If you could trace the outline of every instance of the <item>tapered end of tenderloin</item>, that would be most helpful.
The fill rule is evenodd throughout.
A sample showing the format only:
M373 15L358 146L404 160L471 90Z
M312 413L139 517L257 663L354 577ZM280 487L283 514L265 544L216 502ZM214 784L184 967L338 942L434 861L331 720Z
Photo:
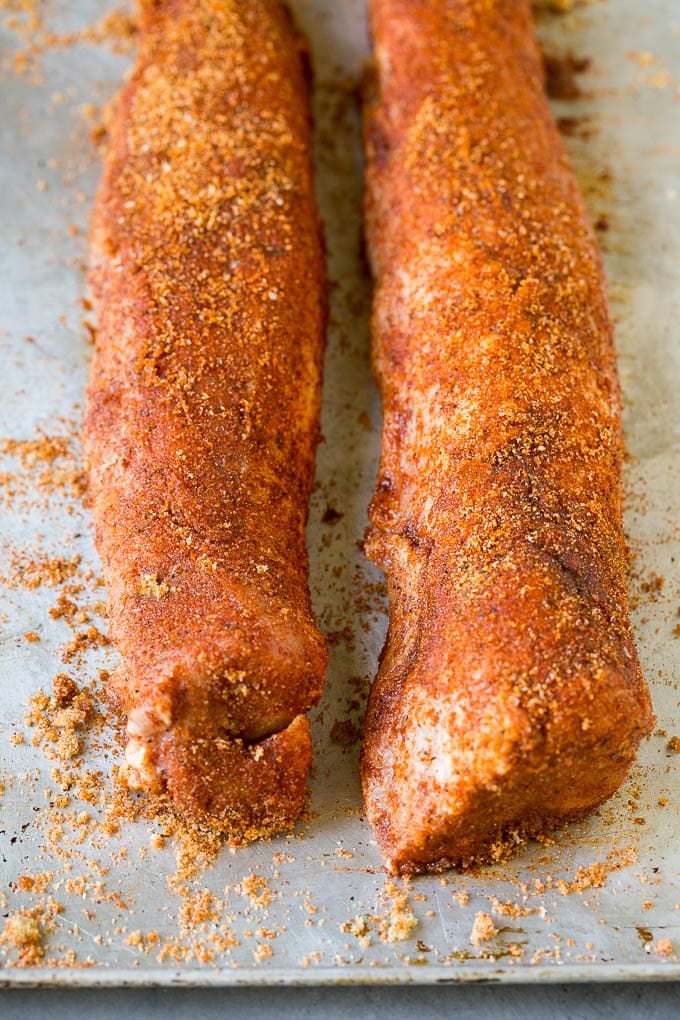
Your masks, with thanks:
M303 811L307 781L312 761L312 743L307 716L299 715L283 730L251 744L221 733L219 728L198 733L189 726L178 724L154 733L139 734L137 717L132 713L129 720L125 778L129 787L152 793L168 793L174 812L189 824L221 835L235 846L291 829Z
M382 705L376 698L366 721L372 739L365 741L362 768L367 816L375 830L389 871L396 874L436 871L504 858L517 843L584 815L614 794L626 777L641 741L651 731L654 720L646 687L625 681L615 671L604 669L579 688L582 696L573 695L556 702L551 718L538 719L501 690L483 706L469 698L413 690L397 705Z

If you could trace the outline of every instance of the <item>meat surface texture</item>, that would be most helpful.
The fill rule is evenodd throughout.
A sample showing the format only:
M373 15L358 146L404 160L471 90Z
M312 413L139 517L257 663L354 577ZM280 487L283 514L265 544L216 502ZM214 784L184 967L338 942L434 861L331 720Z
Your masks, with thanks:
M326 315L326 282L320 225L313 194L305 48L279 0L142 0L138 61L117 105L92 227L91 285L98 323L84 428L91 499L110 606L111 634L124 659L110 686L127 723L127 777L131 787L166 790L180 813L239 842L289 826L301 810L312 754L306 712L320 696L328 653L313 620L308 588L305 528L319 425L320 378Z
M526 0L370 0L375 66L368 87L365 133L367 154L366 227L374 280L373 357L384 409L381 463L366 550L388 577L390 624L365 723L362 765L366 809L392 872L436 870L500 855L524 834L534 834L593 809L619 788L653 722L649 695L641 674L628 615L621 487L622 440L620 395L601 263L588 216L544 96L541 61Z

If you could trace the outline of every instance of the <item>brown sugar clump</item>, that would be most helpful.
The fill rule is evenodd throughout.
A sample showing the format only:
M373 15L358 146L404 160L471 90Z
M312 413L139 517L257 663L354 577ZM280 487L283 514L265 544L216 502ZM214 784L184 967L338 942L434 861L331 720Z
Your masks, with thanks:
M273 954L273 950L271 946L267 944L260 944L253 951L253 959L256 964L270 958Z
M167 595L170 591L170 587L166 581L159 581L155 575L149 574L145 574L140 577L138 584L138 595L160 599Z
M511 901L505 902L500 901L496 896L490 896L489 899L492 907L493 913L499 916L507 916L514 920L520 917L528 916L532 913L531 909L524 907L517 903Z
M658 940L655 945L654 948L655 953L660 956L669 956L673 951L673 944L671 938L665 937Z
M44 955L44 950L41 944L42 940L42 932L36 918L26 913L18 912L9 914L0 938L0 943L14 949L18 954L17 966L31 966L40 962Z
M370 929L366 919L361 915L356 915L354 918L341 924L340 928L342 932L355 936L362 948L366 948L371 944Z
M470 943L477 947L486 942L498 934L498 930L495 925L492 918L488 913L482 912L478 912L475 917L473 927L470 936Z
M383 895L391 900L389 911L382 921L379 930L381 940L390 943L407 940L418 923L408 900L406 893L393 882L387 882L383 891Z
M76 757L81 748L80 730L93 718L94 710L90 689L79 690L73 681L65 674L57 674L53 682L53 697L49 698L44 692L40 691L29 699L25 720L26 724L34 729L33 745L41 745L46 757L66 762Z
M53 700L56 707L60 709L70 706L79 692L79 688L73 679L64 673L58 673L53 678L52 684L53 692Z
M270 905L273 899L274 894L268 885L268 880L264 877L254 873L244 878L238 889L242 895L248 898L254 907L266 907Z

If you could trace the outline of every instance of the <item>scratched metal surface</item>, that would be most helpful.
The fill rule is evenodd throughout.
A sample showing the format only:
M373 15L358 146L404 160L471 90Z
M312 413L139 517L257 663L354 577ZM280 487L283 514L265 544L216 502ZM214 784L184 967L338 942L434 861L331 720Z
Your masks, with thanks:
M617 797L588 820L558 835L554 844L524 846L512 860L472 875L417 879L404 888L417 923L408 939L388 943L379 936L391 903L375 842L361 815L356 743L344 746L330 735L337 721L358 724L386 625L377 576L358 550L376 467L380 413L369 371L367 325L368 288L360 241L360 140L354 88L368 49L361 1L298 0L292 5L311 42L316 72L317 177L333 282L321 445L309 530L314 600L321 624L333 636L327 691L313 716L316 753L310 817L293 837L222 854L193 884L218 896L221 914L194 937L205 945L226 918L235 943L209 961L160 959L130 943L133 931L192 943L180 930L181 896L166 880L175 870L174 848L149 849L149 823L132 821L106 840L88 830L83 844L74 844L75 823L64 820L66 852L48 841L45 787L55 788L47 761L23 722L27 699L61 669L60 648L71 636L64 623L49 616L58 588L4 589L0 630L0 774L7 788L0 800L0 915L37 904L41 894L17 887L19 875L52 872L48 887L63 907L46 942L46 961L74 950L77 967L12 968L9 947L0 945L0 984L310 984L657 979L680 977L678 764L667 740L680 732L678 676L680 469L680 339L680 171L680 14L674 0L611 0L540 21L548 49L593 57L592 67L578 76L583 96L555 107L570 133L567 143L601 234L618 336L628 450L626 523L635 564L631 586L640 651L661 731L646 743L631 777ZM0 81L2 270L0 274L0 436L26 439L40 430L54 436L77 423L90 349L81 319L88 210L99 169L81 106L104 103L115 91L130 59L89 44L51 50L37 59L42 82L4 67ZM3 567L40 532L43 549L98 569L88 514L74 501L52 493L47 506L3 496L0 505ZM62 32L93 22L107 9L95 0L43 5L50 26ZM494 910L491 897L520 904L522 916L493 916L499 934L477 948L469 942L475 915ZM85 766L101 768L106 782L120 749L114 732L84 749ZM563 895L577 869L608 861L605 885ZM236 887L252 873L268 881L272 902L259 906ZM102 648L85 659L77 678L87 680L116 661L113 651ZM4 27L3 55L21 43ZM673 940L669 957L654 952L661 938ZM369 937L346 930L360 915ZM631 863L612 871L619 850ZM105 809L105 800L87 808L94 817ZM27 630L40 634L37 644L23 639ZM5 456L0 471L17 467ZM103 885L92 891L96 869Z

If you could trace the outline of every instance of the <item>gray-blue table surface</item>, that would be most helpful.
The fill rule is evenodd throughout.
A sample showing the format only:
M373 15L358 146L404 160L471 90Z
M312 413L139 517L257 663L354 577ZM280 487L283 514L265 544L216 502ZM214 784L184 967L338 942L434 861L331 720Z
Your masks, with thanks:
M669 1020L680 1017L680 983L656 983L524 986L465 986L441 988L415 987L310 988L226 989L167 989L17 990L0 992L0 1018L12 1020L49 1016L51 1020L74 1020L85 1017L89 1020L115 1020L126 1014L141 1020L168 1020L183 1017L206 1020L224 1016L243 1018L275 1017L279 1020L297 1020L304 1017L322 1016L327 1020L361 1016L363 1020L454 1017L458 1020L532 1020L536 1018L579 1020Z

